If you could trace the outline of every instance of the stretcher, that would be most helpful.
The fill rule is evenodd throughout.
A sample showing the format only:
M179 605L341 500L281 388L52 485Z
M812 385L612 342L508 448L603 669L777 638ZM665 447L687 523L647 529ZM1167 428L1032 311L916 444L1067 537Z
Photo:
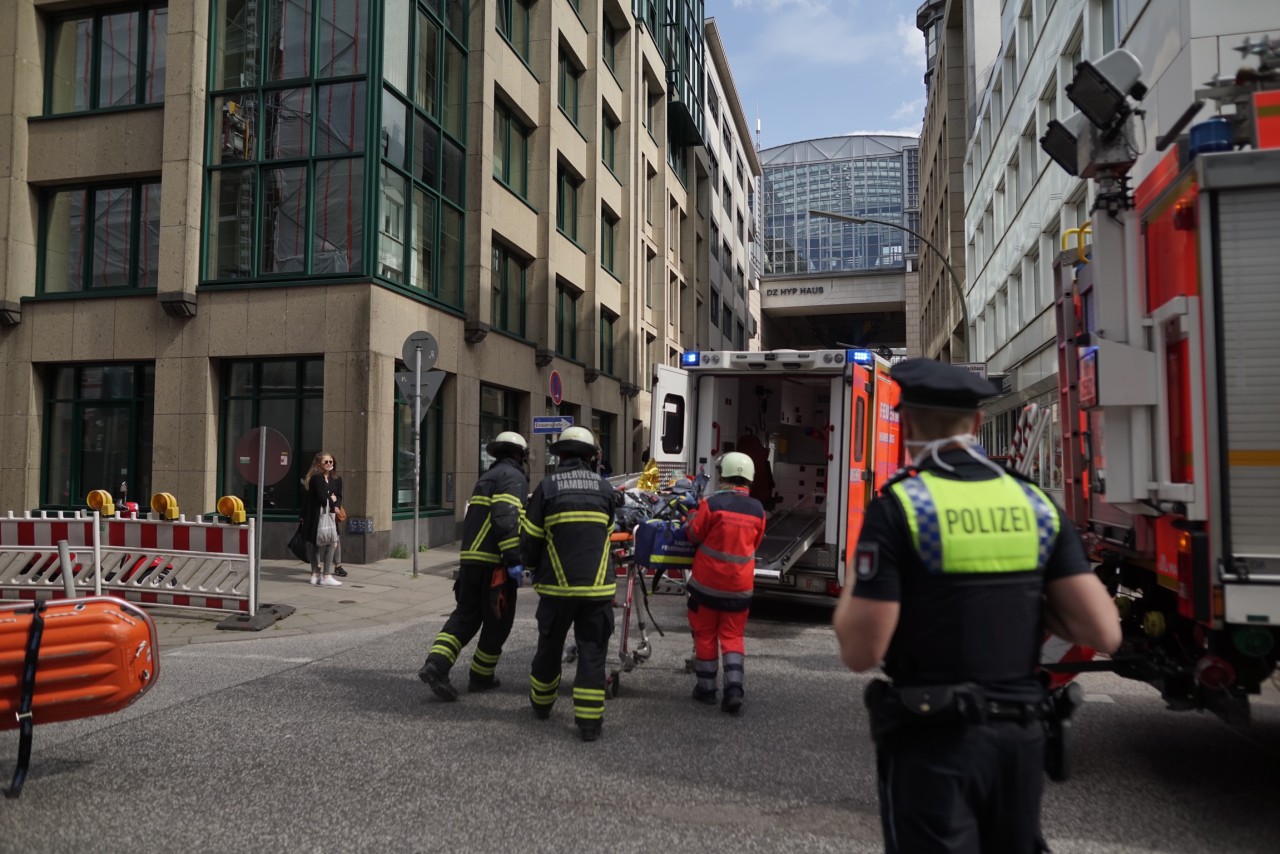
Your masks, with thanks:
M10 799L20 795L29 763L33 725L108 714L128 706L157 681L159 662L156 630L151 618L137 605L109 596L0 604L0 729L20 729L19 754L11 787L5 793Z
M606 696L617 697L620 691L621 673L632 671L635 667L649 659L652 653L652 647L647 632L646 613L653 627L660 636L666 636L648 608L649 585L645 577L646 567L636 560L636 538L633 532L615 532L610 535L610 561L615 576L621 582L625 578L625 593L620 602L615 595L613 607L622 611L619 639L618 666L610 671L606 679ZM576 645L566 647L563 662L570 663L577 659ZM640 641L633 646L631 631L633 614ZM683 581L667 579L667 585L682 585ZM643 611L637 607L637 590ZM659 580L655 576L654 585Z

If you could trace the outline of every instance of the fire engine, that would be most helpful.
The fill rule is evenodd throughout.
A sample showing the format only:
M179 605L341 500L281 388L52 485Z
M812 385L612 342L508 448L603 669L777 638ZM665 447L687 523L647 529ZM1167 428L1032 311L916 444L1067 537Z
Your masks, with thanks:
M844 583L844 573L860 534L865 509L876 491L899 469L901 457L897 385L888 376L890 361L872 350L689 351L681 355L681 368L655 365L651 420L651 458L665 476L707 472L715 489L714 463L721 454L737 450L752 456L757 470L751 493L762 500L767 510L766 536L756 556L755 593L761 596L833 605Z
M1275 671L1280 628L1280 272L1280 43L1265 40L1239 48L1252 62L1233 77L1213 80L1155 147L1161 154L1146 174L1129 175L1139 158L1136 103L1146 94L1136 57L1122 49L1078 67L1066 94L1081 112L1051 125L1040 144L1067 171L1093 181L1097 189L1092 221L1064 238L1064 250L1055 261L1055 301L1065 510L1082 532L1120 611L1126 642L1112 660L1092 662L1076 669L1108 669L1157 687L1171 708L1212 710L1230 722L1248 721L1248 701ZM1217 102L1217 116L1191 126L1207 101Z

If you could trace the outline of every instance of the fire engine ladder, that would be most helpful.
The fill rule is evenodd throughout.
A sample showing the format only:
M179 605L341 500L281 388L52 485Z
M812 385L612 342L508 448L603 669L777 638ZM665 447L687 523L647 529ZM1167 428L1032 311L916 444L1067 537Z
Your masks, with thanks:
M1084 444L1086 440L1085 429L1079 404L1079 367L1075 340L1082 331L1074 285L1075 265L1085 263L1089 252L1081 229L1070 229L1063 237L1062 251L1054 261L1054 304L1057 329L1056 343L1059 384L1059 409L1064 448L1062 463L1064 508L1070 518L1079 522L1085 518L1088 474L1085 465ZM1077 236L1078 244L1068 251L1067 244L1072 233Z
M825 512L804 503L770 514L766 522L765 536L756 554L756 577L776 581L802 558L805 554L823 535L826 522Z

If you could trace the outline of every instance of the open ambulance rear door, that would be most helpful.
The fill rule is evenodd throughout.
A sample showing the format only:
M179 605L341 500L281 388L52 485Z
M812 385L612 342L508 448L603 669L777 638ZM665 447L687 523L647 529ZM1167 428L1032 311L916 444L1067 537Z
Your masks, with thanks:
M652 397L650 454L665 479L674 474L696 474L696 467L694 442L696 418L696 410L692 379L686 370L656 364Z
M836 461L837 471L845 473L842 479L832 478L832 485L838 488L841 502L837 553L841 556L837 570L837 582L844 587L871 493L870 486L875 474L875 462L872 456L872 447L868 441L869 425L873 420L874 364L869 367L851 360L846 368L844 390L843 410L845 417L842 427L846 440L841 443L841 459Z

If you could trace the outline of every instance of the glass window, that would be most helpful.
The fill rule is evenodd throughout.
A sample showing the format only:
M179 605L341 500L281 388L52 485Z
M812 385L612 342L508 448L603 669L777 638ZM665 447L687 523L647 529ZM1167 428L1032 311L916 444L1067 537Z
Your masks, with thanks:
M528 169L529 131L511 111L507 106L499 102L495 106L493 153L494 176L523 199L528 197Z
M413 214L414 230L411 281L412 287L430 293L434 293L434 248L436 244L436 201L435 196L420 189L415 189Z
M611 172L616 171L616 143L617 133L620 123L607 112L603 112L602 116L601 153L603 163Z
M609 464L612 469L613 457L613 439L615 432L615 424L616 418L613 414L593 410L591 429L596 437L597 443L601 450L601 462Z
M61 189L47 192L42 199L42 249L43 267L39 285L40 294L70 293L94 290L156 287L159 242L160 184L154 183L120 186Z
M440 238L442 247L440 284L435 296L452 305L461 305L463 260L462 256L463 238L463 214L450 205L442 204L441 234Z
M600 352L599 371L610 376L615 376L615 349L616 333L615 328L617 317L606 310L602 310L600 320Z
M268 44L268 77L273 80L292 79L310 76L310 50L313 19L309 0L270 0ZM256 31L256 19L246 16L241 22L246 38L251 35L249 31L251 27ZM247 9L253 4L253 0L238 4L231 2L232 6L241 5ZM253 85L254 80L240 85Z
M603 20L601 38L602 59L609 70L616 73L617 55L617 44L619 40L619 30L606 15Z
M319 16L319 37L316 45L317 67L317 77L325 78L356 75L365 72L368 51L366 34L369 17L365 2L318 2Z
M464 54L458 46L450 40L446 40L446 57L443 78L443 98L444 106L443 127L445 131L459 140L465 139L466 62Z
M530 21L532 0L498 0L497 5L498 20L496 29L511 45L516 52L527 64L530 60Z
M578 107L580 90L580 81L583 73L576 65L571 58L562 52L559 61L559 106L576 126L579 121L579 111Z
M363 207L364 169L362 160L344 159L316 162L315 174L314 227L312 254L312 271L318 274L359 272L362 268L361 248L363 244Z
M601 266L610 273L616 273L616 263L615 256L616 252L617 232L619 218L615 216L606 210L602 210L601 217L601 245L600 250Z
M323 360L319 358L301 359L247 360L223 362L221 403L222 411L219 438L219 495L231 494L241 497L250 513L256 513L258 487L241 478L234 455L237 442L245 434L259 426L270 427L282 433L293 450L291 471L274 485L266 489L264 511L295 519L300 508L303 488L301 481L315 455L323 449ZM341 475L342 462L339 458L336 468Z
M81 13L72 18L55 19L48 28L46 95L46 115L147 104L163 103L165 95L165 76L167 61L167 8L161 4L135 5L102 13Z
M419 436L419 511L439 510L443 504L443 455L444 409L442 393L438 393L423 413ZM397 386L395 401L394 426L395 466L392 511L412 511L414 504L414 445L414 403L401 396Z
M400 169L408 168L408 105L389 90L384 90L382 100L382 126L380 134L381 157Z
M411 28L407 25L412 19L410 15L411 0L384 0L383 26L384 30L382 68L384 81L406 95L411 94L408 87L410 64L410 38Z
M152 493L152 457L154 409L154 365L148 364L52 366L46 377L44 440L44 463L42 467L41 506L48 509L82 509L88 492L104 488L120 501L130 499L146 502Z
M557 188L557 227L559 231L571 240L576 242L578 237L578 196L580 181L562 165L559 170Z
M520 393L492 385L480 384L479 441L480 464L482 472L487 470L495 460L485 449L500 432L507 431L522 432L519 417Z
M439 26L430 18L419 10L418 17L417 67L417 79L415 101L416 105L430 115L437 116L438 102L439 64L439 47L440 31Z
M409 209L406 179L400 173L383 166L380 184L381 187L378 274L398 284L405 284L405 250Z
M263 203L260 271L264 274L295 273L305 271L306 247L306 209L306 167L293 166L284 168L263 170Z
M570 359L577 359L577 307L578 293L565 284L557 284L556 307L556 353Z
M520 257L504 244L495 241L493 245L492 260L491 312L492 327L523 337L525 333L525 320L526 280L528 261Z

